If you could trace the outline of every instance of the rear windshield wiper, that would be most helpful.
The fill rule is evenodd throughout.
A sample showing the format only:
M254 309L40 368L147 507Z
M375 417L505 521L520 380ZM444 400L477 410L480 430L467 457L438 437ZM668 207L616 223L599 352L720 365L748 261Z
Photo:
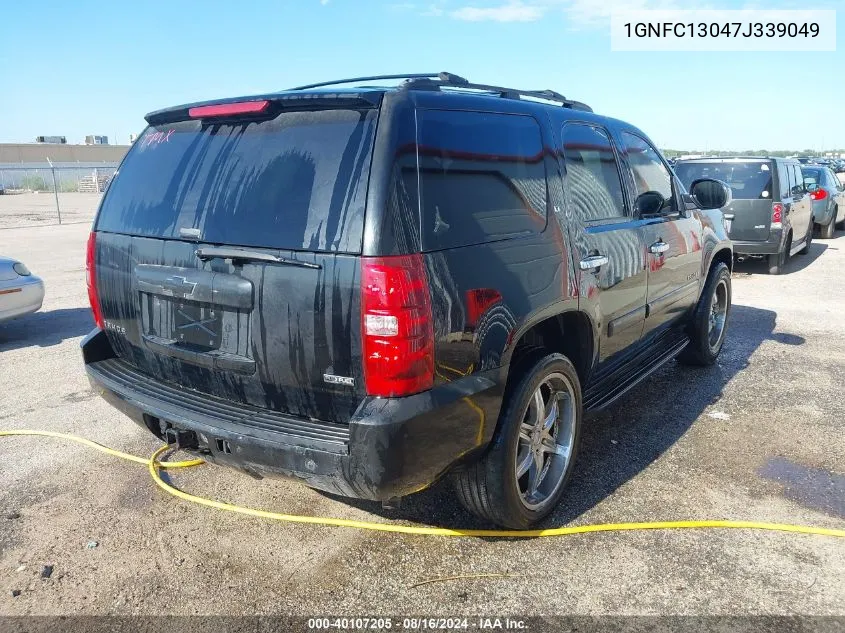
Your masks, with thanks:
M267 253L236 248L220 247L201 247L194 252L198 258L204 261L215 258L232 260L232 262L263 262L295 266L312 269L320 269L321 265L313 263L295 260L281 257Z

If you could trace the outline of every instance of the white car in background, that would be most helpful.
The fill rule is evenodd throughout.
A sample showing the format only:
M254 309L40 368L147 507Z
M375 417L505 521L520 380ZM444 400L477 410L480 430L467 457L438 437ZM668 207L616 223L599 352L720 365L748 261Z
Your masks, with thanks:
M32 274L24 264L16 260L0 256L0 322L37 311L42 305L44 294L44 283L40 278Z

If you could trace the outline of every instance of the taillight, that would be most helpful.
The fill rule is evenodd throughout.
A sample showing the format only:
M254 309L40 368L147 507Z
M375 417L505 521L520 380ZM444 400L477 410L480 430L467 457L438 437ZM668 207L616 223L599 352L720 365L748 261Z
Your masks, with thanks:
M772 213L771 228L782 228L783 203L773 203L772 208Z
M362 257L362 336L364 377L367 393L373 396L388 397L407 396L432 388L434 373L434 337L430 294L422 254L408 256Z
M192 118L199 118L229 116L252 114L258 114L264 112L271 103L267 100L260 100L256 101L251 101L212 105L200 106L189 108L189 116Z
M827 198L828 194L826 190L822 188L820 188L810 193L810 196L813 201L823 200Z
M92 310L95 323L101 330L105 328L98 295L96 283L96 233L92 231L89 236L86 251L86 280L90 305Z

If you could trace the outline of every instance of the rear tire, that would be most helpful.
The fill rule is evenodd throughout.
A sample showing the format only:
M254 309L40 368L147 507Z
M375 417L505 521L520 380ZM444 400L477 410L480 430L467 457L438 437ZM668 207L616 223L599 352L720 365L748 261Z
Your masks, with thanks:
M687 329L691 342L681 353L677 359L684 364L700 366L708 366L713 364L721 351L726 334L728 318L730 313L732 293L730 270L724 262L718 262L711 268L703 291Z
M830 221L825 225L820 227L820 239L831 239L834 237L836 221L837 212L834 208L833 214Z
M503 527L515 529L527 529L550 514L557 505L571 475L578 449L582 411L582 396L579 378L573 364L563 355L552 354L534 358L522 365L508 389L496 432L488 450L478 461L461 467L452 475L458 498L469 511L484 519Z
M769 255L767 259L768 263L768 271L770 275L779 275L783 273L788 260L791 247L791 239L788 239L782 250L778 253Z

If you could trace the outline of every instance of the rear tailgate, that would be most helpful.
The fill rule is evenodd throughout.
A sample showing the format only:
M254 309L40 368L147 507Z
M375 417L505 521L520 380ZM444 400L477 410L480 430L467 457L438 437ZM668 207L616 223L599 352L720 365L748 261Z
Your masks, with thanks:
M118 356L153 378L227 399L318 420L346 423L364 396L360 357L360 263L366 194L377 108L348 105L311 111L285 109L260 118L185 120L152 124L133 146L106 194L96 224L96 281L107 333Z
M722 210L729 222L729 236L732 240L745 241L766 241L769 237L771 227L772 205L771 200L757 200L735 199Z
M729 237L734 240L743 241L766 241L770 236L773 201L780 202L780 197L774 186L776 173L776 167L772 161L763 159L759 160L748 159L736 160L731 159L722 161L686 161L676 164L675 171L679 178L688 189L692 182L700 178L713 178L724 182L731 188L732 202L723 209L729 228Z

